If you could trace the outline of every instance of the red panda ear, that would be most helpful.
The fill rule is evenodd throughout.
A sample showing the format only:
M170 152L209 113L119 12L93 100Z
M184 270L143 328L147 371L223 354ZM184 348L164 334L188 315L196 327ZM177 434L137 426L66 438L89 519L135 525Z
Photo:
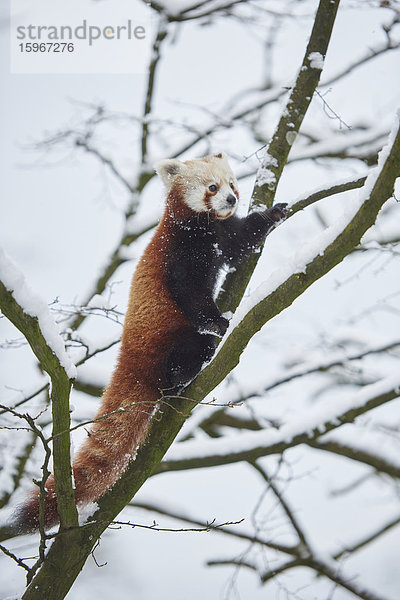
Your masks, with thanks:
M182 162L176 159L166 159L159 162L155 165L155 170L161 178L163 182L168 188L171 186L173 178L178 175L183 173L187 169L186 165Z

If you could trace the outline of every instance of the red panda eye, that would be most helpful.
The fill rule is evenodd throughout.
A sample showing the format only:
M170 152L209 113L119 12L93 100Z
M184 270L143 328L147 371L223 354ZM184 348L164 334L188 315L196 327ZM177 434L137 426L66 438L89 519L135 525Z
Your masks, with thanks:
M234 183L231 182L230 185L231 189L234 190L235 185L234 187Z
M218 188L218 186L214 184L210 184L212 185L209 185L209 190L212 192L216 192Z

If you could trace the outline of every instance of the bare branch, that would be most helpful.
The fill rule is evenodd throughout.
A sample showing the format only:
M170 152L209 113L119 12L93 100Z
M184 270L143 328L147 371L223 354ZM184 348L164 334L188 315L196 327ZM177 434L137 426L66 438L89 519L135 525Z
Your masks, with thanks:
M308 560L304 566L308 566L317 572L317 573L326 577L336 584L350 592L362 600L385 600L385 597L379 594L372 592L361 585L355 582L353 578L346 577L340 574L340 568L336 569L333 568L329 565L317 559L313 558L313 559Z
M193 21L207 17L222 14L240 4L247 2L247 0L229 0L223 4L218 3L213 6L212 4L212 0L204 0L196 3L182 10L178 13L169 13L166 6L164 4L151 0L149 4L155 10L165 17L169 23L181 23L187 21ZM211 4L211 6L202 10L207 4Z
M30 567L27 566L23 561L23 560L19 558L10 551L7 548L0 544L0 549L4 554L10 558L15 562L21 567L29 573L30 573Z
M168 510L163 507L147 503L135 502L130 503L130 507L146 510L170 517L171 518L195 525L201 528L204 528L208 526L212 529L224 534L238 538L249 542L258 544L283 553L291 555L295 555L297 550L295 547L287 546L273 542L269 540L265 540L259 536L248 534L235 530L228 530L222 527L217 529L213 526L210 527L209 523L199 520L191 518L181 513L174 511Z
M1 406L2 409L8 412L18 419L25 421L29 426L30 429L34 434L42 443L45 455L41 469L42 471L42 477L40 481L33 481L39 488L38 494L39 498L39 530L40 536L39 553L39 557L35 564L28 569L27 581L29 583L45 560L46 545L47 537L45 531L45 511L46 483L50 474L49 467L49 463L51 456L51 450L48 442L41 428L36 425L35 421L37 417L34 418L27 413L23 414L7 407ZM16 534L12 526L8 527L1 527L1 540Z
M148 140L149 130L148 117L152 110L152 105L156 72L161 56L161 50L162 42L166 39L167 35L166 23L162 16L159 21L157 34L154 41L152 51L152 56L149 68L148 75L147 89L144 108L142 124L141 150L142 164L146 164L148 151Z
M316 574L324 576L329 579L337 585L345 589L361 600L387 600L382 596L377 594L355 583L353 577L351 579L340 574L340 569L334 569L329 565L315 558L299 558L284 563L278 567L259 574L262 583L264 584L275 578L278 575L288 570L299 567L307 567L313 570ZM244 567L254 571L259 572L257 566L249 562L235 559L215 560L207 563L210 566L223 566L221 565Z
M138 528L156 531L159 532L171 532L175 533L180 532L208 532L216 530L217 531L229 526L241 524L244 519L237 521L229 521L222 523L218 524L214 518L208 522L205 523L203 527L193 528L169 528L161 527L154 521L152 525L147 525L121 521L112 521L108 526L109 528L113 528L113 526L128 526L132 528Z
M326 372L336 367L345 365L349 362L360 360L373 354L378 354L386 352L400 346L400 341L395 341L380 345L375 347L371 347L361 351L326 359L311 365L300 365L288 371L288 373L271 381L264 386L262 392L254 390L248 389L245 394L246 399L253 398L269 392L280 386L300 378L313 374ZM232 403L243 402L244 399L242 395L240 398L231 400Z
M98 149L91 145L86 137L81 137L76 139L75 143L77 147L84 149L87 153L93 155L100 160L101 163L107 166L116 178L117 180L121 182L128 191L132 194L135 192L135 189L116 167L113 161L109 158L104 156Z
M19 486L21 480L24 473L26 464L31 455L34 448L37 440L37 436L32 431L30 437L26 443L16 461L16 465L12 476L12 480L13 484L12 489L5 492L0 496L0 508L6 506L13 494ZM5 410L1 411L5 413Z
M321 82L321 87L326 87L330 86L334 83L345 77L355 70L363 66L367 63L376 58L384 54L393 50L398 50L400 47L400 42L386 43L385 43L377 46L377 47L369 49L363 56L355 60L349 65L344 68L335 75L326 80Z
M368 545L389 531L393 528L400 524L400 517L396 517L382 526L381 526L367 536L356 543L347 546L333 557L336 560L338 560L344 556L350 554L354 553Z
M267 474L266 470L259 465L256 461L249 463L262 477L279 501L280 505L288 518L299 539L299 544L298 551L300 555L311 554L311 550L303 530L300 526L295 516L293 511L289 506L283 495L275 484L272 478Z
M121 251L122 248L128 246L140 237L140 236L149 231L156 225L152 223L133 233L125 231L120 239L111 255L110 261L105 266L100 276L94 284L93 288L87 295L81 304L87 305L92 297L98 294L101 295L106 288L109 281L112 276L121 265L126 262L126 258ZM71 321L70 326L71 329L77 329L84 321L88 313L78 313L76 317ZM133 208L137 206L137 202L135 199L128 207L125 213L125 218L127 219L131 217Z

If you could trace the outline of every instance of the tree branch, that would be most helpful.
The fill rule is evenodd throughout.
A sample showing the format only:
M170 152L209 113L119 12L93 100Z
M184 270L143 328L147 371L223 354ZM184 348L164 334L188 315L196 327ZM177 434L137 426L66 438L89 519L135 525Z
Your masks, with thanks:
M152 223L133 233L128 231L124 231L122 236L111 255L111 259L103 269L102 273L95 283L91 291L90 291L82 302L83 305L87 305L93 296L102 294L106 288L109 281L112 276L121 265L125 263L127 259L121 254L121 248L128 246L135 241L142 235L154 227L156 223ZM87 317L89 313L78 313L70 324L70 328L75 330L82 324ZM132 216L133 205L136 206L136 200L130 203L125 213L126 220ZM138 189L134 197L137 199L137 195L140 194L141 189Z
M264 546L283 553L291 555L296 555L296 548L266 540L254 535L248 534L235 530L226 529L220 526L219 527L211 526L206 522L190 518L178 512L167 510L163 507L147 503L131 502L129 506L153 512L175 519L203 528L204 528L208 525L211 529L221 533Z
M261 476L271 489L278 500L282 508L293 528L299 540L298 551L298 555L311 554L310 546L303 531L296 518L293 511L289 506L283 495L275 484L273 480L267 473L256 461L252 462L248 462Z
M165 20L162 16L159 21L157 34L153 44L151 61L149 67L147 89L144 108L142 124L141 151L142 164L146 164L148 151L148 142L149 126L148 117L151 113L155 79L156 72L161 56L160 52L162 43L167 36L167 32Z
M333 557L336 560L338 560L344 556L358 551L377 539L388 531L400 524L400 517L396 517L384 525L380 527L358 542L354 544L348 545L342 550Z
M52 341L52 348L44 336L41 329L41 321L48 328L47 321L50 317L45 303L33 296L27 287L21 274L17 273L16 268L3 255L2 259L3 271L0 277L7 282L7 286L0 282L0 307L4 315L23 333L43 368L50 375L53 424L53 432L56 436L60 432L65 432L58 436L53 446L55 486L58 500L58 508L61 529L77 525L78 520L72 484L72 472L70 460L70 438L69 433L70 423L69 400L72 370L70 365L63 366L61 360L67 360L63 346L56 354L54 348L55 341ZM17 289L19 297L31 296L29 303L38 308L40 316L32 316L25 311L15 298ZM61 339L57 340L61 344Z
M328 188L325 188L311 194L305 198L297 201L290 205L289 211L289 215L293 214L325 198L330 197L336 194L355 189L360 188L363 186L366 180L366 176L351 181L334 185Z
M341 412L339 407L327 406L316 414L310 415L305 424L301 417L298 421L288 422L279 429L243 434L237 449L233 449L228 440L225 447L225 440L210 440L202 443L200 450L194 443L194 451L190 452L191 445L190 441L176 445L171 456L161 463L156 471L158 473L173 470L180 470L216 466L235 463L241 461L254 461L261 457L274 454L281 454L286 450L303 443L307 444L344 424L353 422L359 416L398 397L399 393L399 380L398 376L387 378L385 386L380 382L370 385L356 393L354 398L350 402L343 398L343 405L345 409ZM372 390L380 390L379 394L374 395Z
M339 0L320 0L312 31L295 85L291 92L284 111L263 159L256 181L253 194L253 204L257 206L261 205L272 206L277 186L293 142L288 134L292 137L298 133L306 113L319 82L334 23L339 5Z
M306 442L309 446L317 449L326 451L337 455L346 457L350 459L370 466L380 473L385 473L396 479L400 478L400 467L393 464L381 457L376 453L368 452L364 450L344 444L342 442L332 439L326 440L319 440L315 439Z
M30 439L26 442L24 447L22 451L18 457L17 456L16 464L12 478L13 485L11 490L3 493L0 497L0 509L7 505L11 497L19 485L22 477L24 473L26 464L31 455L36 443L37 438L34 433L30 433Z
M265 153L257 175L251 201L253 206L272 206L278 184L293 142L293 138L299 131L308 108L321 76L322 64L320 59L317 69L312 58L318 56L324 59L327 51L340 0L320 0L313 27L300 70L277 127ZM236 272L229 274L226 279L224 286L225 291L220 294L218 304L223 312L230 311L235 311L243 295L260 256L259 254L252 254L249 259L237 267Z
M263 584L267 583L278 575L288 570L299 567L303 567L310 568L318 574L324 576L329 579L337 585L345 589L361 600L387 600L382 596L377 594L355 583L348 578L340 574L340 569L334 569L329 565L313 557L307 558L297 558L284 563L274 569L270 569L263 573L259 573L257 566L249 562L238 559L232 559L208 561L208 566L219 566L224 565L231 566L244 567L249 569L258 573Z
M93 155L100 160L101 163L107 166L116 178L117 180L121 182L128 191L132 194L134 193L134 188L129 182L121 173L117 168L111 159L106 157L96 148L90 145L86 135L83 137L78 137L75 142L76 146L82 148L89 154Z

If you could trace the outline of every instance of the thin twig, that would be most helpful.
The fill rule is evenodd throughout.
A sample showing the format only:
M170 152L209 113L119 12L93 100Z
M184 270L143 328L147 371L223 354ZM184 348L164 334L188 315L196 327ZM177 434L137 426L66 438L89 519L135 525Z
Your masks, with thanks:
M223 529L221 525L217 530L221 533L254 543L287 554L292 555L296 555L296 548L291 546L287 546L283 544L276 543L251 534L247 534L240 531L235 531ZM203 528L209 526L209 523L196 519L191 518L181 513L169 510L164 507L159 506L149 503L143 503L134 501L136 502L131 502L129 506L154 512L175 519L198 526L198 527Z
M9 550L1 544L0 545L0 549L4 554L10 558L30 574L31 570L23 561L23 560L19 558L15 555Z
M311 554L311 550L305 535L296 518L293 511L289 506L287 502L273 481L273 479L269 476L264 468L260 466L260 464L255 461L249 461L249 463L261 476L268 485L278 500L282 508L289 520L299 539L299 551L303 556L305 552L307 555Z

